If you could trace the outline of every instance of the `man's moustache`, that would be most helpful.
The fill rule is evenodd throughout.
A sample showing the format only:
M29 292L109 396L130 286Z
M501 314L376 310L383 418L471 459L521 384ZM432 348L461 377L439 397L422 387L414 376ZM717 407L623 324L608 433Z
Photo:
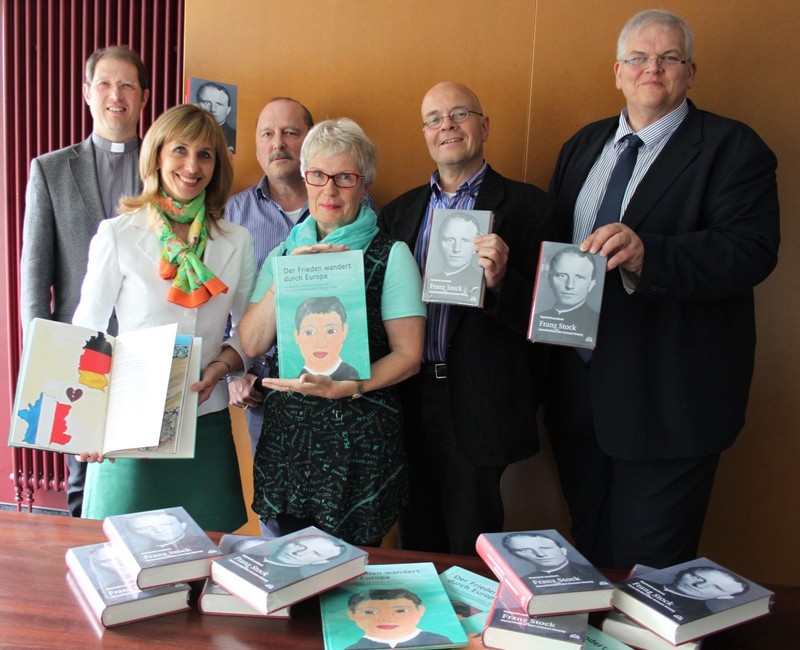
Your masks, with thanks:
M270 156L269 161L272 162L279 159L284 159L293 160L293 157L287 152L276 152Z

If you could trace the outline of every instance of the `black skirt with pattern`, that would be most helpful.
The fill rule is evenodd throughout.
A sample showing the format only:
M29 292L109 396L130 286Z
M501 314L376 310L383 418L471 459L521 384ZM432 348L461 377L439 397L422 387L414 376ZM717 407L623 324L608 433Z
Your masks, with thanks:
M310 519L321 529L354 544L374 543L382 538L396 521L398 510L408 497L407 467L402 435L402 414L396 387L389 387L368 393L360 399L347 398L334 400L288 392L269 391L265 399L264 427L257 446L254 462L254 510L265 518L284 513ZM388 340L381 318L380 301L386 265L393 241L378 233L364 253L370 357L373 362L389 353ZM269 374L277 377L277 362Z

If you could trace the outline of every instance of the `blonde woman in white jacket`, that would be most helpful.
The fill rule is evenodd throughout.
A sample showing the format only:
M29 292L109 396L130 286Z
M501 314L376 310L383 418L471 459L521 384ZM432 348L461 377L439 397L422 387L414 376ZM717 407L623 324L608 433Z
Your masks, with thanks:
M107 516L182 505L203 529L230 532L240 527L247 519L228 409L227 383L220 380L249 366L239 341L237 325L249 301L256 273L252 238L246 229L222 220L233 177L224 135L211 114L193 105L181 105L167 111L154 123L144 138L139 161L144 190L140 196L121 199L118 217L102 222L91 244L87 271L73 324L102 330L115 310L120 333L176 322L178 334L203 337L201 379L190 388L200 393L195 458L186 460L118 459L112 465L93 449L80 454L80 459L90 461L85 490L83 517L101 519ZM232 336L222 342L229 313L233 322Z

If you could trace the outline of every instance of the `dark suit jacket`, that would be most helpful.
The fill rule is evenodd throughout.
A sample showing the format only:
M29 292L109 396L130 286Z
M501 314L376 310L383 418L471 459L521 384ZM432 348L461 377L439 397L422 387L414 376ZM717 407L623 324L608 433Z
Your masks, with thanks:
M731 445L742 427L754 363L755 329L753 287L766 278L776 265L779 240L779 216L774 155L753 130L741 123L696 109L690 101L688 115L674 133L633 194L622 220L643 239L645 254L642 275L632 296L623 289L620 270L610 271L606 279L596 348L591 363L591 392L595 432L604 451L618 458L641 459L693 457L717 453ZM585 126L561 148L549 193L557 199L560 223L567 229L561 234L570 237L576 200L589 171L618 124L618 116Z
M221 125L229 149L234 153L236 152L236 129L232 127L226 122Z
M483 181L474 208L494 212L494 231L510 248L507 270L499 297L487 289L484 308L451 306L448 326L447 369L451 406L451 416L458 445L475 464L483 466L507 464L536 453L538 449L536 418L539 391L537 387L544 372L544 346L533 346L526 341L535 272L537 267L540 241L556 237L553 204L543 191L533 186L504 178L489 168ZM407 192L391 202L380 212L379 227L393 238L403 241L413 249L432 192L428 184ZM409 420L407 432L415 425Z

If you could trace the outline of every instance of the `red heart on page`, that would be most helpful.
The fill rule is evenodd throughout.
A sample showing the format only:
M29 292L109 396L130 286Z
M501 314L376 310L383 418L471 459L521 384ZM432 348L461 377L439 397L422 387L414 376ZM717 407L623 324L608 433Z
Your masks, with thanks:
M81 398L83 394L83 390L79 388L73 388L71 387L66 389L66 394L68 398L71 402L74 402Z

